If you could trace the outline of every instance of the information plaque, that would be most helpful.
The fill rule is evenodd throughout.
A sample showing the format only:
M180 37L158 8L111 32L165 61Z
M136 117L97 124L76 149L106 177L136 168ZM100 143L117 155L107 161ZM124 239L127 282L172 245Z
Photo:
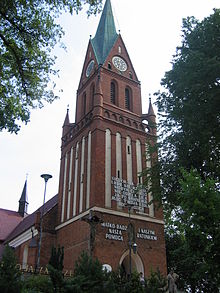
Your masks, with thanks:
M112 177L112 184L114 192L111 199L117 202L119 207L123 207L130 206L134 209L140 211L140 212L144 210L144 208L147 208L148 206L147 196L147 192L146 188L143 187L143 185L139 184L135 186L133 183L129 183L125 180L116 177Z

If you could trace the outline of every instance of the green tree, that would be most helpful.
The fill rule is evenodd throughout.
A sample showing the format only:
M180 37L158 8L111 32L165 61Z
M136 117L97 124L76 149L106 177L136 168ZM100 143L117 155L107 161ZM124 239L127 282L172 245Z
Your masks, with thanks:
M85 252L83 252L76 263L74 273L74 277L66 282L65 292L88 293L101 293L105 292L114 293L114 287L110 277L110 274L103 270L102 265L98 260L91 257Z
M160 272L158 268L156 271L151 271L151 273L149 277L145 280L145 291L143 292L150 293L166 292L167 286L167 280Z
M51 81L51 76L59 73L54 69L55 59L51 52L54 47L60 40L63 34L62 28L56 22L56 18L64 11L68 11L72 14L74 10L78 13L85 4L89 5L87 14L96 13L101 7L102 0L29 0L25 1L21 0L16 1L10 0L0 0L0 105L0 131L6 129L11 133L20 131L20 122L28 122L30 118L30 110L34 108L38 108L42 107L44 102L52 102L56 97L53 92L54 85Z
M157 104L159 116L160 147L159 162L153 169L160 171L161 185L160 193L156 194L156 198L162 199L164 204L167 228L168 250L168 263L175 266L176 262L186 286L190 287L191 291L208 292L216 292L219 281L218 268L219 258L218 252L219 234L219 218L218 214L219 208L219 185L215 182L219 182L220 174L220 105L219 101L220 93L220 40L219 36L220 26L220 10L215 8L214 13L200 22L192 17L183 20L183 37L181 46L177 50L172 62L172 69L166 73L161 83L164 88L163 92L157 92Z
M126 275L124 270L121 267L117 270L112 272L111 275L112 280L113 280L115 292L126 293L138 293L145 292L145 288L144 287L141 283L139 274L136 272L132 272L131 278L127 278L129 277Z
M20 276L21 276L20 272L16 266L17 262L16 263L16 258L14 254L14 251L8 246L6 246L0 264L0 292L7 293L16 293L20 291L21 287L21 283Z
M220 215L219 211L220 205L220 193L215 181L210 179L202 180L197 171L193 170L189 173L183 170L183 179L180 180L180 191L176 194L180 203L179 207L175 209L175 216L172 220L172 225L174 233L168 231L167 247L169 252L168 257L170 268L175 266L180 276L180 281L185 289L189 283L192 291L196 293L196 289L202 292L218 292L220 285L220 231L219 227L220 221Z
M38 275L33 275L25 278L24 277L22 283L22 286L23 284L21 293L41 293L39 292L46 293L54 293L53 286L53 285L49 277L48 276ZM16 292L18 292L17 290Z
M61 292L61 288L62 288L64 284L63 271L64 250L63 246L62 248L58 247L57 251L55 247L52 247L50 260L49 261L48 268L50 277L53 284L54 292Z
M220 166L219 162L220 154L220 105L219 101L220 91L220 40L219 36L220 24L220 9L215 9L214 13L200 22L193 17L188 18L183 20L183 36L182 45L178 47L172 63L172 70L167 72L161 83L165 90L162 92L157 93L157 106L160 119L159 126L161 133L162 142L161 147L162 156L160 158L163 176L163 181L166 185L165 194L166 198L170 198L169 203L175 202L175 195L180 169L179 167L183 167L189 171L191 167L196 168L203 178L211 177L218 180L220 176Z

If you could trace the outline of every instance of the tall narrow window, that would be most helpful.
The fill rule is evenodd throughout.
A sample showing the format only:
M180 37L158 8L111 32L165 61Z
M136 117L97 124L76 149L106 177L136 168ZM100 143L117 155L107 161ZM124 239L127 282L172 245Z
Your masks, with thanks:
M94 105L94 100L95 90L95 86L93 83L90 89L90 111L92 109Z
M111 103L116 104L116 86L114 82L111 82L111 94L110 92L111 96Z
M129 88L125 88L125 107L126 109L131 110L131 92Z
M83 96L83 115L87 114L86 113L86 93L84 93Z

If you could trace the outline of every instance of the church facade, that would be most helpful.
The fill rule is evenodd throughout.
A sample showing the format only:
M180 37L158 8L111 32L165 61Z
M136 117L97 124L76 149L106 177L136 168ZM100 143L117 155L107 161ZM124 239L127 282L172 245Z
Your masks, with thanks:
M83 250L88 252L92 257L96 257L107 267L114 270L120 265L128 275L135 270L148 275L151 269L159 268L162 273L166 275L166 260L163 213L162 209L157 207L153 200L153 196L147 187L143 187L143 181L142 170L151 167L153 159L149 152L149 145L153 145L156 140L155 115L150 100L148 113L142 113L141 98L141 87L128 53L121 36L116 31L110 0L106 0L97 31L95 37L89 41L78 89L77 93L75 123L70 123L68 110L64 121L62 138L61 153L60 178L58 195L45 204L43 218L43 226L42 243L40 265L46 265L50 255L50 250L52 245L64 247L64 269L72 270L75 262ZM42 210L24 218L16 232L12 233L6 242L15 247L18 256L23 264L25 252L25 262L32 266L36 265L37 247L30 245L34 238L38 242L39 234L39 219L42 214ZM21 228L24 220L27 224ZM25 232L27 237L21 237Z

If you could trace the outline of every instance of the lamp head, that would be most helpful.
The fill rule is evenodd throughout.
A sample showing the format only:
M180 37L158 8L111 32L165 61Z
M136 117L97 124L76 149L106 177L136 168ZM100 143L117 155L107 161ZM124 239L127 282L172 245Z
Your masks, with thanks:
M137 252L137 244L135 242L133 245L133 253L136 254Z
M52 175L48 174L42 174L41 176L45 181L46 183L51 177L52 179Z

